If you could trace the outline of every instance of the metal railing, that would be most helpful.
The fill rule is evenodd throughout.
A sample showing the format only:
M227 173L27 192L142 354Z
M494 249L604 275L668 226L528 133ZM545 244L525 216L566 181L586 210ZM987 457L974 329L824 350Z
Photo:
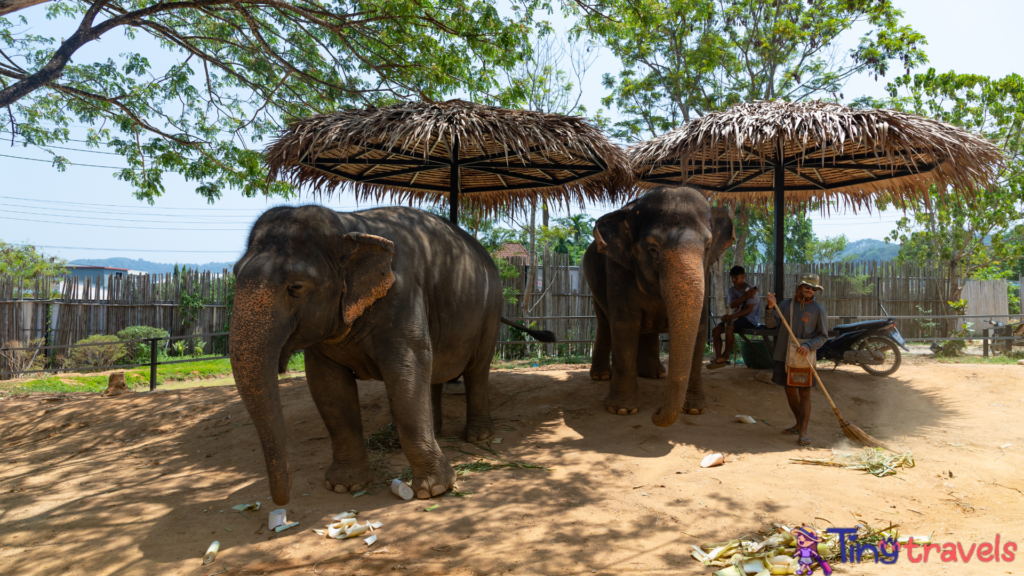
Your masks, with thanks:
M0 352L33 351L111 346L142 343L149 343L150 351L150 361L146 363L124 364L117 364L98 366L66 367L0 372L0 377L13 376L23 374L72 372L126 369L150 366L150 391L155 390L157 385L157 366L183 363L211 361L229 358L227 340L225 340L224 351L225 355L217 356L208 356L175 360L158 360L158 342L167 341L227 336L230 332L217 332L182 336L151 338L83 344L38 346L15 348L0 348Z

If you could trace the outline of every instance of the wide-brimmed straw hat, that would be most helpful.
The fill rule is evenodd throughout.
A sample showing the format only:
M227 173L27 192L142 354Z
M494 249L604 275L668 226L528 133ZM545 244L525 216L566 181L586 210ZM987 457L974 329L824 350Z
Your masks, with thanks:
M806 274L801 276L798 283L798 287L801 285L807 285L811 287L816 291L823 291L823 288L820 284L820 277L816 274Z

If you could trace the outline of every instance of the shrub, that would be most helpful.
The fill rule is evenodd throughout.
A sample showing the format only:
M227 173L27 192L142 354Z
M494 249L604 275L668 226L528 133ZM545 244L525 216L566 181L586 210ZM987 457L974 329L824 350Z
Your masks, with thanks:
M110 366L122 358L127 354L127 346L122 344L111 344L120 340L119 336L111 335L93 335L78 342L75 344L93 344L112 343L105 345L69 348L67 355L64 359L64 368L69 369L98 366Z
M37 347L44 346L44 338L38 338L25 343L17 340L7 341L0 349L0 357L6 362L6 368L1 371L11 371L16 372L43 368L46 360L45 354ZM19 348L36 348L33 350L11 350ZM13 377L19 379L28 375L20 374ZM7 375L0 378L7 379Z
M155 338L167 338L170 334L164 329L147 326L131 326L122 330L117 333L117 339L122 341ZM127 352L123 359L123 363L130 364L144 363L149 362L151 353L149 343L140 342L133 344L126 344Z

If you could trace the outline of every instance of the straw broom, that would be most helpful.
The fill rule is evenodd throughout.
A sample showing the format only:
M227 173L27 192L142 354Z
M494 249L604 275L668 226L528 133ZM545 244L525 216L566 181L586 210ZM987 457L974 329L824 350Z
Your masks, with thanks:
M808 362L811 371L820 386L832 408L840 424L842 432L848 439L866 446L879 447L892 451L889 448L865 432L857 426L845 420L833 401L818 374L814 366ZM794 341L799 342L780 310L778 316Z

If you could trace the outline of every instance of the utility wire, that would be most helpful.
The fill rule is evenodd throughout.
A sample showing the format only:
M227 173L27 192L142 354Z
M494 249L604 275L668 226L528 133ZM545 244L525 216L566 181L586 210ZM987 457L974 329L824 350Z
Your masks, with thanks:
M26 144L29 146L34 146L40 148L51 148L71 151L101 154L120 156L123 155L117 153L94 150L71 148L46 144L35 144L23 141L16 141L15 144Z
M239 228L235 229L225 228L219 229L183 228L167 228L137 227L121 226L116 229L158 230L177 231L219 232L234 231L248 231L250 228ZM110 225L95 225L72 222L57 222L46 220L37 220L18 218L9 218L5 216L0 216L0 219L11 220L22 222L31 222L51 224L68 225L105 228L110 229Z
M105 219L110 222L123 222L146 223L163 223L186 224L219 224L215 221L190 221L158 220L143 220L121 219ZM96 220L96 217L86 216L75 216L69 215L28 212L13 210L6 210L5 213L12 214L20 214L40 216L46 216L58 218L70 218L77 219ZM236 225L245 223L239 222L225 222L222 224L231 224ZM60 224L61 222L53 222Z
M119 167L85 164L75 163L71 163L72 166L79 167L90 167L112 169L120 170L127 169L126 167ZM52 164L52 160L30 158L10 155L0 154L0 157L12 158L15 159L32 161L43 162L47 162Z
M45 208L49 211L98 214L109 215L148 216L178 218L196 218L200 217L213 219L228 218L244 218L247 222L227 222L237 224L248 223L260 214L262 210L256 211L251 215L242 214L236 215L232 214L214 215L190 214L147 214L136 212L122 212L98 210L88 210L80 208L51 208ZM43 207L38 206L11 204L0 202L0 206L5 206L18 208L37 209L43 209ZM51 215L57 217L63 217L63 214L35 214L38 215ZM219 221L211 219L210 223L215 223Z
M154 209L171 210L216 211L233 211L237 212L264 211L273 206L268 204L268 206L260 208L245 209L241 208L185 208L171 207L131 205L116 205L72 202L68 201L44 200L29 198L24 198L5 196L0 196L0 199L14 200L19 201L44 203L48 205L53 204L57 204L92 207L106 207L130 209L139 209L150 210ZM333 209L350 208L360 208L360 206L345 205L334 207L321 204L306 204L309 205L318 205Z
M29 245L38 248L99 251L132 252L153 253L200 253L223 254L237 254L242 250L206 251L190 250L150 250L146 249L102 248L76 247L50 246L46 246L29 243L25 245Z

